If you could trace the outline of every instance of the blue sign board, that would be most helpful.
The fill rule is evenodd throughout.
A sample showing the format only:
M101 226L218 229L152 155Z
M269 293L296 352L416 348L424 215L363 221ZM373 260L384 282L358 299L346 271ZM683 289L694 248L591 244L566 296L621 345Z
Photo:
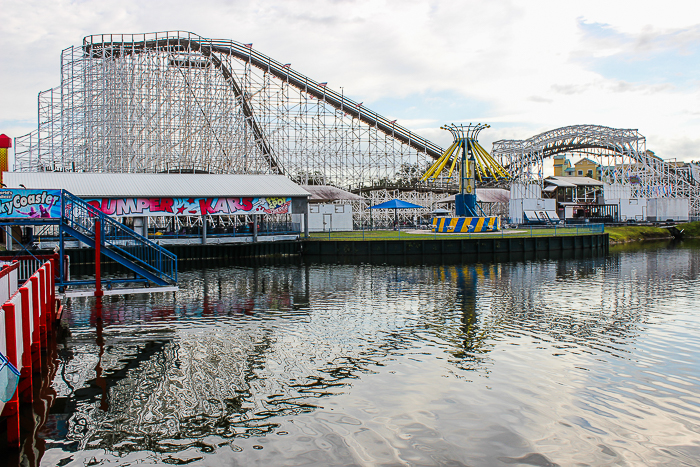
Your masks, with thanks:
M61 219L61 190L23 189L0 189L0 219Z

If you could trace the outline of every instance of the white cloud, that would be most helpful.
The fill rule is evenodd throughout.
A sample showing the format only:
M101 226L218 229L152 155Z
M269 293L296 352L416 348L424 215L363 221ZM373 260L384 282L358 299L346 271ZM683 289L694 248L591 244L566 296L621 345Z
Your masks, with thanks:
M665 76L651 82L619 69L624 76L610 76L591 65L597 60L623 58L643 60L662 49L691 54L700 39L700 6L683 2L683 8L673 8L673 2L563 2L367 1L301 1L255 2L202 0L193 8L191 2L126 0L118 3L61 0L56 2L3 0L4 21L0 25L3 47L0 57L0 102L0 131L21 130L14 122L36 120L36 93L58 84L60 50L78 43L88 34L142 32L183 29L205 36L253 42L256 49L283 62L291 62L295 69L344 92L380 112L394 113L393 118L442 144L440 125L458 119L469 120L479 116L494 126L482 135L485 142L506 138L528 138L537 132L572 124L592 123L639 129L648 138L648 147L668 157L699 158L688 141L696 141L700 92L697 85L678 87ZM414 110L407 116L371 105L385 98L408 100L404 108L423 106L437 95L463 97L464 109L451 109L444 122L437 120L433 109L421 119ZM489 110L471 108L469 103L479 101Z

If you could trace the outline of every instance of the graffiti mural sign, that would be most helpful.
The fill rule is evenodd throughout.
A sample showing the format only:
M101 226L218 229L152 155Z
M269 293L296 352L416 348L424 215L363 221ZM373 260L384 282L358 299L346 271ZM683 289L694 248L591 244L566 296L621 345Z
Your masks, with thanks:
M290 212L291 198L278 198L274 197L264 198L236 197L238 198L122 198L86 199L88 203L106 214L114 216L185 216L214 215L274 214L285 214Z
M61 190L23 189L0 189L0 218L5 219L35 219L39 218L48 219L61 219Z

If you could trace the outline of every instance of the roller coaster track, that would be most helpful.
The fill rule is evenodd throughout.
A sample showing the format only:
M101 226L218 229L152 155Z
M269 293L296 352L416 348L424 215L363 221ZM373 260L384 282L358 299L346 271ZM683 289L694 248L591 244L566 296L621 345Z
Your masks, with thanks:
M579 154L592 157L601 166L602 176L607 183L631 186L631 196L644 198L667 197L689 198L690 215L694 217L700 215L700 181L688 164L665 161L646 149L646 138L635 129L619 129L596 125L574 125L551 130L524 140L500 140L493 143L492 155L519 181L541 181L543 160L560 153Z
M15 168L21 170L112 171L120 172L201 171L216 173L281 173L295 179L358 190L411 180L411 171L427 165L427 158L438 160L444 153L444 149L340 93L253 49L251 45L225 39L204 38L182 30L139 34L86 36L80 46L65 48L61 55L61 85L38 94L39 123L36 130L15 140ZM543 160L561 153L577 154L596 159L608 183L630 186L636 196L690 196L694 212L700 212L698 168L662 160L646 150L646 140L637 130L612 128L595 125L577 125L552 130L525 140L496 140L491 156L519 182L543 181Z
M230 40L203 38L192 33L182 32L187 37L168 37L132 42L121 42L105 41L106 35L87 36L84 40L83 46L85 53L95 58L115 57L119 54L135 54L151 50L166 52L191 50L199 52L212 62L230 84L236 97L241 101L244 114L249 121L257 144L273 169L282 174L283 170L278 164L255 118L252 108L245 98L240 86L235 80L233 75L215 54L229 55L258 68L346 114L356 118L418 151L422 151L436 160L445 152L443 148L369 109L320 83L294 70L288 65L277 61L255 50L251 46Z
M618 129L596 125L574 125L548 131L524 140L500 140L493 143L492 156L500 160L507 169L519 170L529 164L535 163L536 159L543 159L560 153L573 152L583 152L589 149L600 149L623 156L628 157L637 162L644 162L646 157L645 148L645 138L635 129Z

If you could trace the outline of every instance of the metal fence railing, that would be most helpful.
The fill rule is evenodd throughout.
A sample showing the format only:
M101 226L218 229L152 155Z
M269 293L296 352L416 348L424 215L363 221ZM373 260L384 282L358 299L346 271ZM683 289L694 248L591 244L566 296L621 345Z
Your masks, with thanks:
M15 255L11 257L4 258L0 258L0 265L11 265L16 268L17 278L19 281L23 282L27 280L38 270L44 265L46 261L54 260L54 263L57 267L60 263L58 254L39 254L35 255L31 254L25 255ZM64 258L64 267L67 276L68 264L68 258L67 254Z
M0 307L0 353L6 355L6 361L11 364L15 378L11 381L12 386L8 388L6 380L2 390L3 394L0 401L5 402L4 407L0 407L5 418L7 446L14 449L20 447L20 393L31 395L36 388L35 378L40 378L41 372L42 349L46 349L49 335L57 318L58 302L55 295L55 277L54 264L48 260L22 284L18 288L16 272L20 264L16 261L0 270L0 279L14 275L14 281L7 290L3 289L2 302Z
M148 235L149 239L157 240L164 239L201 238L203 234L201 225L185 226L178 229L149 229ZM251 237L254 235L253 230L253 226L249 224L240 224L235 226L217 226L207 225L206 234L207 238L230 237ZM279 235L299 235L301 232L298 224L290 222L261 222L258 226L257 234L259 237Z
M15 262L2 264L2 268L0 270L0 303L3 303L9 299L17 290L20 279L19 280L18 270L20 266L19 262L15 261ZM0 345L2 345L1 337L4 335L5 323L0 321Z
M310 232L310 239L315 240L399 240L424 239L495 238L540 237L589 235L605 233L605 224L582 224L580 225L559 225L547 226L523 225L512 228L502 229L495 232L463 233L441 233L433 232L427 225L422 228L415 228L411 226L398 225L396 229L366 229L347 231L337 231L329 230L322 232Z
M62 209L64 221L68 227L91 239L95 238L95 220L100 219L100 237L105 247L111 250L124 258L137 264L159 277L175 282L177 281L177 256L122 224L76 196L64 191L62 199Z

